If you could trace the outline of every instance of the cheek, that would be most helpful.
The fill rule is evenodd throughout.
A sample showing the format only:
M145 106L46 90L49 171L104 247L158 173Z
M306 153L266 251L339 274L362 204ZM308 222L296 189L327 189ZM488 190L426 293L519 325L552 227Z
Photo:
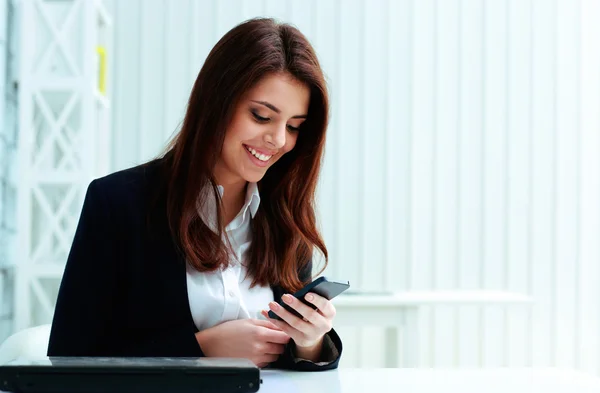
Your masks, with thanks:
M236 143L235 138L232 138L232 135L227 135L224 140L223 144L223 148L222 150L221 155L230 156L235 150Z
M233 118L226 132L225 140L231 144L235 144L239 145L241 143L245 140L249 139L252 135L256 133L256 123L252 121L247 119L243 115L239 115Z
M245 137L244 132L248 128L238 122L234 122L228 130L225 136L223 150L225 154L230 153L228 154L236 153L239 149L243 147L242 144Z
M285 149L284 147L286 153L290 151L296 146L298 135L297 133L293 134L288 134L288 136L286 140Z

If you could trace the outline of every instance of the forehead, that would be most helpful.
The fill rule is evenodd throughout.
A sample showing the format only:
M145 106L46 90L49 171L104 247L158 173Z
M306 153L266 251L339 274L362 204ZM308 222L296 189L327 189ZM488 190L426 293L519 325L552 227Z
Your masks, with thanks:
M304 115L307 113L310 100L310 90L306 85L294 78L288 74L269 74L263 78L252 88L248 92L246 96L248 100L267 102L281 110L282 116L289 116Z

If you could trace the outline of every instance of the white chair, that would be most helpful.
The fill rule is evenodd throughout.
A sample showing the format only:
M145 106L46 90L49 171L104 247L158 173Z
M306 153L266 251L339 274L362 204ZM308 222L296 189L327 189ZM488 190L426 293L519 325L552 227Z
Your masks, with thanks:
M51 324L46 324L24 329L15 333L6 339L0 346L0 365L19 358L24 358L37 360L46 358Z

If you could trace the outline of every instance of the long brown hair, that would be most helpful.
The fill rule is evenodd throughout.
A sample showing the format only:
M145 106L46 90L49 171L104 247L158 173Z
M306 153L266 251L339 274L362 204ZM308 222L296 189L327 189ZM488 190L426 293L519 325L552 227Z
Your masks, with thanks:
M315 194L324 148L329 108L327 88L315 51L302 33L293 26L262 18L249 20L235 27L222 37L209 54L194 84L181 130L169 146L164 158L164 177L167 188L167 216L171 232L188 262L199 271L205 272L228 266L230 249L222 242L223 226L220 203L217 203L218 233L213 232L199 216L197 204L200 193L209 186L216 200L220 201L213 171L221 153L226 130L241 96L265 76L272 73L287 73L310 88L310 101L307 119L302 125L295 147L276 162L258 184L261 200L259 209L252 222L253 237L247 271L253 280L252 285L280 285L287 290L294 291L303 286L297 273L311 261L315 247L322 253L327 265L327 249L316 226L315 207Z

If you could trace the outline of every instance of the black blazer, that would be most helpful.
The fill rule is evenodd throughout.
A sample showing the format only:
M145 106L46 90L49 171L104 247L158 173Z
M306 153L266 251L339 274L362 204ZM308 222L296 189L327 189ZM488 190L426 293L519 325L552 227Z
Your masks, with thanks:
M81 215L60 287L52 325L47 356L135 356L200 357L204 355L194 336L198 331L192 319L187 293L185 260L177 250L169 231L165 211L166 198L160 197L157 204L149 197L156 194L159 181L159 160L149 164L118 172L91 182L87 191ZM325 370L337 367L342 350L342 342L333 329L328 335L338 351L337 359L324 365L294 360L294 345L292 340L273 367L310 371ZM275 301L280 300L284 292L281 287L273 286ZM310 280L311 266L299 273L302 280Z

